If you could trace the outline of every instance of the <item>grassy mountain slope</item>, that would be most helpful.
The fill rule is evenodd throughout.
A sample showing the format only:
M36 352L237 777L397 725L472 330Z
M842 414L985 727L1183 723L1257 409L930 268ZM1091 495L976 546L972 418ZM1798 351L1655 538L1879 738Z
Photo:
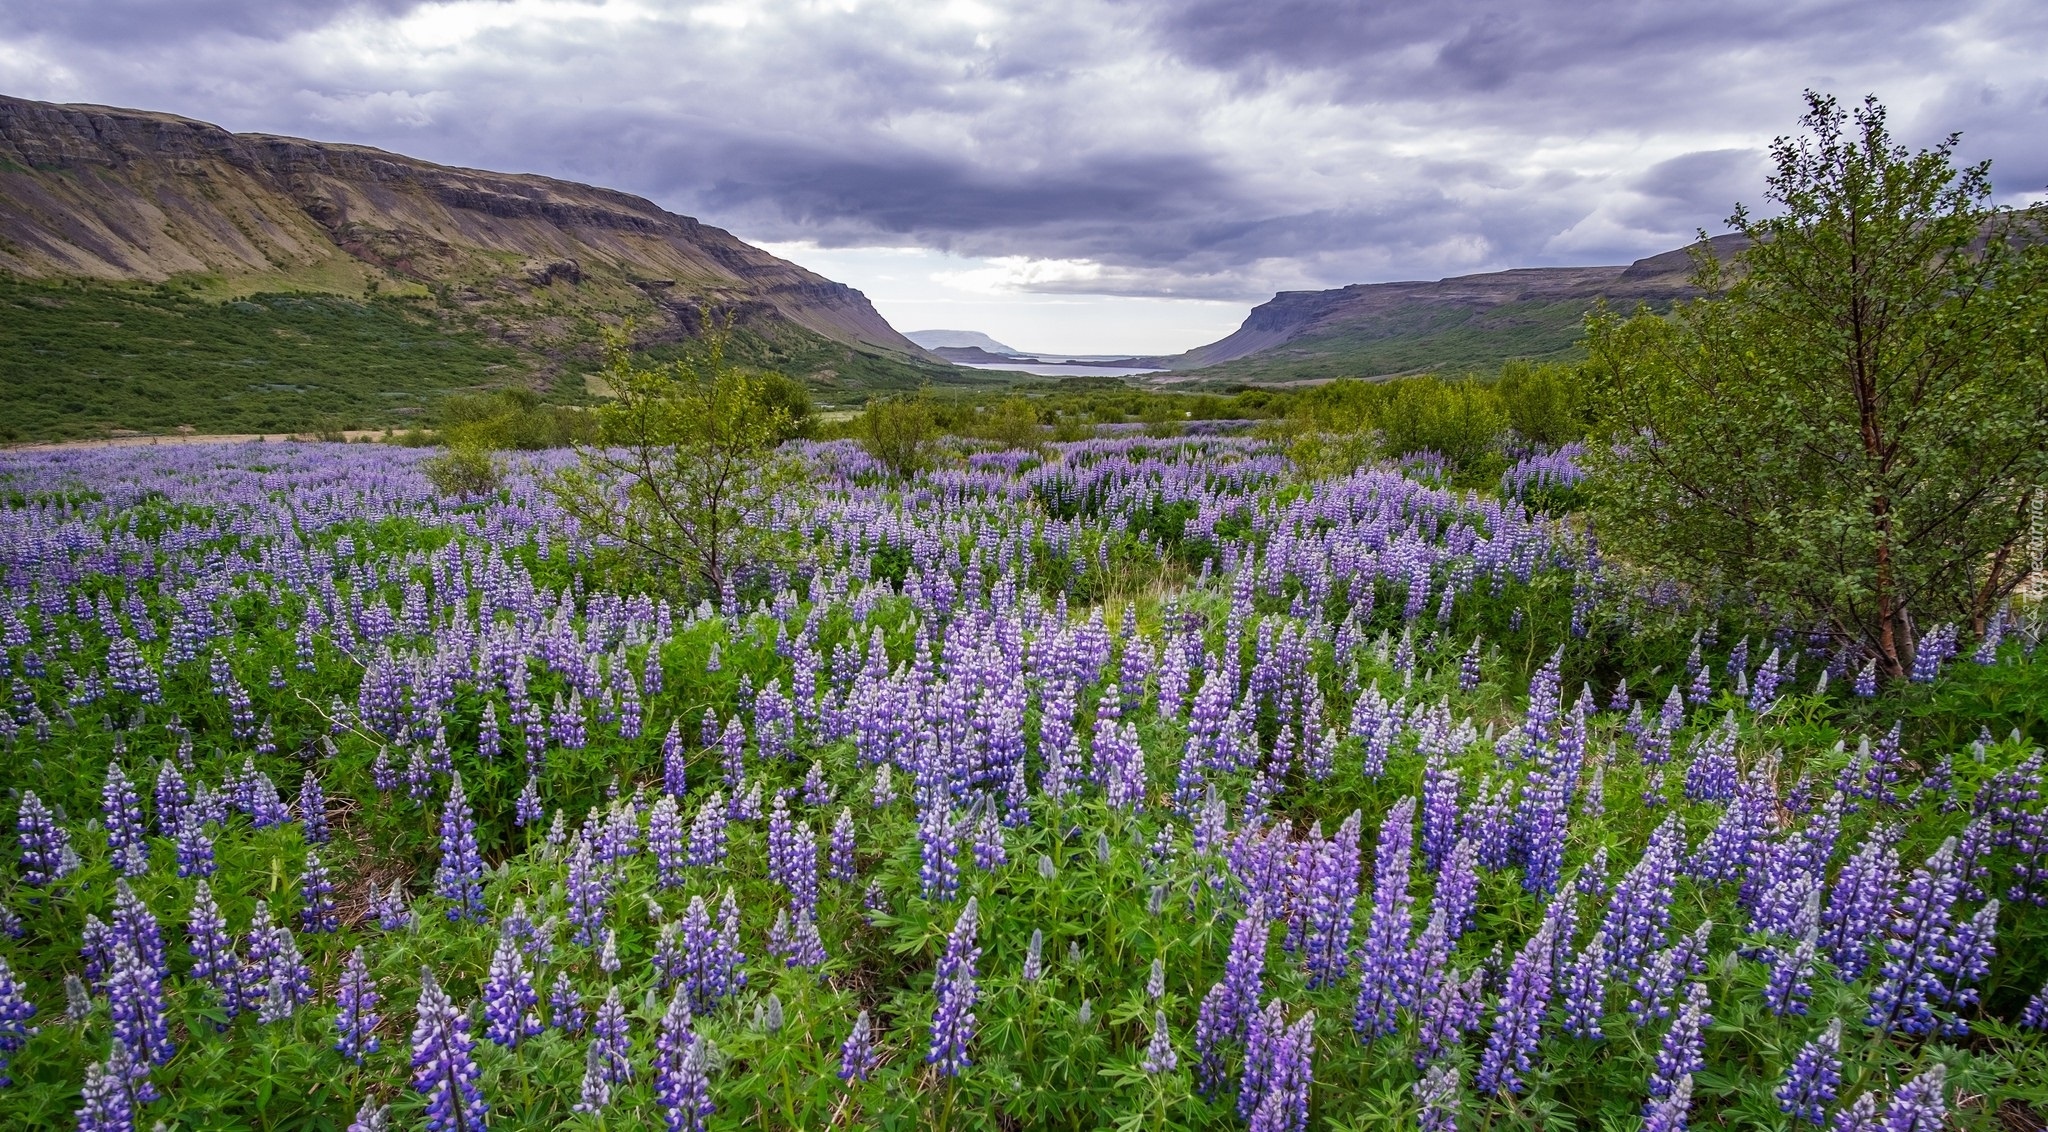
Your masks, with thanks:
M1312 332L1264 350L1192 371L1205 381L1268 383L1433 372L1453 373L1492 371L1509 358L1551 361L1575 360L1583 354L1577 343L1587 304L1573 301L1514 302L1484 310L1424 303L1380 313L1327 330Z
M1253 310L1233 335L1179 356L1151 360L1169 371L1155 380L1209 383L1252 382L1268 383L1435 372L1450 373L1492 371L1507 359L1569 360L1578 356L1583 315L1602 299L1626 309L1641 302L1659 310L1690 294L1690 251L1681 248L1623 266L1517 269L1434 281L1361 284L1318 292L1283 292ZM1740 248L1739 237L1719 237L1714 242L1715 253L1726 256Z
M79 438L121 430L164 432L184 426L211 433L293 431L328 426L371 427L415 422L438 394L453 390L531 381L531 366L518 349L474 330L447 325L424 300L389 296L360 301L319 294L261 294L220 302L179 289L73 282L25 281L0 277L0 402L8 405L0 440Z
M203 431L250 426L259 418L281 428L336 414L347 424L379 424L423 407L437 390L503 383L578 390L601 327L630 321L639 347L673 345L698 334L707 316L736 325L746 358L810 381L827 400L857 400L869 391L969 379L893 330L860 293L636 196L544 177L453 168L358 146L240 133L163 113L0 98L0 279L8 280L8 321L0 351L0 397L46 403L9 421L22 437L190 424ZM255 350L241 299L287 293L311 296L296 307L260 300L277 334ZM32 301L37 285L70 283L57 305ZM265 380L236 384L240 370L254 368Z

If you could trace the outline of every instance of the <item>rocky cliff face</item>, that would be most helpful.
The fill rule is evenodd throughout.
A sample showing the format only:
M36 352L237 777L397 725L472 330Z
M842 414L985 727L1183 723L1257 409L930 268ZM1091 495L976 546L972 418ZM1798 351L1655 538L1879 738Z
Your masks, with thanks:
M587 315L651 314L670 335L692 332L701 307L768 331L787 323L837 342L931 360L880 316L861 293L768 254L724 232L627 194L545 177L452 168L364 147L240 133L168 114L0 97L0 271L22 276L157 281L192 272L277 282L281 286L352 294L372 285L430 285L515 337L542 335Z
M1193 371L1304 343L1304 353L1314 353L1307 343L1343 338L1350 344L1410 337L1451 328L1467 329L1489 317L1525 311L1583 310L1602 298L1625 309L1639 302L1663 304L1690 294L1691 261L1685 248L1619 266L1518 269L1425 282L1358 284L1326 291L1281 293L1252 310L1241 327L1227 338L1159 362L1181 371ZM1716 252L1725 257L1740 249L1740 237L1726 236L1714 239Z

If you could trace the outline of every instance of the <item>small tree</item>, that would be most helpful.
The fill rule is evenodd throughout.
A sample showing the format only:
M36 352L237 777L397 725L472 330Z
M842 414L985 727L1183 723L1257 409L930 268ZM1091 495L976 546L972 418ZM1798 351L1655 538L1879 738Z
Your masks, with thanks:
M551 482L557 502L589 531L619 543L649 577L670 589L722 593L745 567L775 559L787 551L786 540L766 519L777 494L801 485L801 466L773 452L792 427L785 399L773 400L764 377L727 362L725 331L713 330L683 360L650 369L633 365L624 332L607 335L605 380L616 396L598 409L598 443L578 450L579 462Z
M496 491L502 484L502 472L488 447L478 444L465 442L450 445L442 452L424 461L423 468L429 480L441 494L459 498L479 496Z
M1681 305L1668 320L1642 313L1625 320L1601 311L1589 323L1590 373L1599 383L1615 446L1598 460L1592 488L1605 542L1628 557L1706 586L1740 590L1868 650L1889 677L1910 669L1918 621L1965 619L1977 627L2026 576L2018 554L2029 501L2048 471L2048 277L2039 247L2022 247L2019 215L1992 207L1988 163L1957 169L1954 137L1916 154L1894 144L1874 98L1848 114L1832 99L1809 92L1803 136L1777 139L1767 196L1782 213L1761 221L1739 207L1729 224L1753 241L1728 271L1701 244L1697 284L1717 296Z
M1011 449L1035 449L1044 441L1045 431L1037 408L1028 398L1021 395L1011 395L998 402L988 413L978 428L980 435Z
M859 420L859 434L862 448L899 478L909 476L927 465L939 433L937 414L929 398L921 393L914 396L896 396L869 401Z

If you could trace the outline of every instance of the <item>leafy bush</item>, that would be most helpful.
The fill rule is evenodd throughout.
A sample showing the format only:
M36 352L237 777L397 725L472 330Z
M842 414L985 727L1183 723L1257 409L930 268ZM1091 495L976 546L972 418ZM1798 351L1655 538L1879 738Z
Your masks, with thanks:
M497 490L502 482L502 474L488 448L473 442L457 442L428 460L422 468L436 489L444 495L460 498L478 496Z
M940 432L938 417L930 398L920 394L916 396L896 396L870 401L858 420L860 440L869 455L889 469L892 474L901 478L923 469L930 460Z
M492 450L538 450L592 442L597 433L597 418L591 413L577 408L544 404L538 395L526 389L508 389L482 394L455 394L443 399L437 410L444 441L452 446L466 445Z

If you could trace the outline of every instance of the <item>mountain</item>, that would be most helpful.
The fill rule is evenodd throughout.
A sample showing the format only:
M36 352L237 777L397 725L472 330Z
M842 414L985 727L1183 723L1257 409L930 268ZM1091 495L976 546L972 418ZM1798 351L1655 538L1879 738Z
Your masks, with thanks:
M1363 283L1326 291L1283 292L1252 310L1236 333L1180 355L1144 360L1180 376L1204 380L1277 382L1414 373L1491 371L1506 359L1562 360L1575 356L1584 314L1601 298L1625 310L1643 302L1659 310L1692 293L1690 249L1677 249L1621 266L1516 269L1423 282ZM1724 257L1741 250L1743 237L1730 235L1713 238L1714 252Z
M701 311L736 325L750 360L784 369L828 389L912 385L953 371L887 323L861 293L636 196L542 176L454 168L366 147L260 134L236 134L203 122L144 110L44 103L0 96L0 277L52 285L64 280L120 286L167 283L221 301L274 292L337 296L412 298L450 333L469 332L520 350L529 381L544 381L574 359L591 357L596 326L632 318L640 346L679 341L700 331Z
M919 346L935 351L942 348L959 349L979 349L991 355L1010 357L1026 356L1024 352L1000 343L982 332L954 330L924 330L908 332L905 336Z

